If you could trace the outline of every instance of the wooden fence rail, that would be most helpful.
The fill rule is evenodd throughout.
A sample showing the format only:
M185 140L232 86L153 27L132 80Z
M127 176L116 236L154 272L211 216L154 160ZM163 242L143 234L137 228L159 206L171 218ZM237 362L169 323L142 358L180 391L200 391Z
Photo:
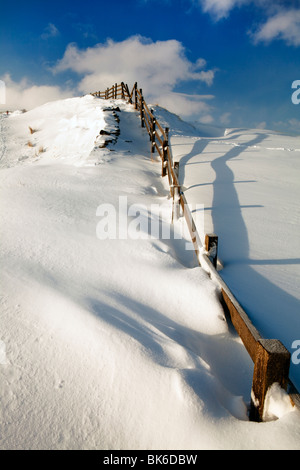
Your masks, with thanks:
M267 392L274 383L278 383L282 388L288 391L292 404L300 409L300 395L289 378L290 353L278 339L264 339L252 323L247 314L234 296L217 271L217 260L218 238L215 234L207 234L203 243L202 243L186 199L179 182L179 162L173 162L172 153L169 143L169 128L163 128L157 120L153 110L149 108L143 97L143 92L135 83L130 93L128 86L122 82L120 85L116 84L104 91L99 91L91 94L94 96L105 99L126 99L140 113L141 127L146 128L150 138L151 154L154 154L156 150L161 160L162 169L161 174L168 177L170 192L173 199L173 208L172 221L181 213L184 217L187 224L198 262L220 286L221 301L228 320L232 323L241 339L254 364L254 368L249 416L250 420L259 422L264 420L264 409Z

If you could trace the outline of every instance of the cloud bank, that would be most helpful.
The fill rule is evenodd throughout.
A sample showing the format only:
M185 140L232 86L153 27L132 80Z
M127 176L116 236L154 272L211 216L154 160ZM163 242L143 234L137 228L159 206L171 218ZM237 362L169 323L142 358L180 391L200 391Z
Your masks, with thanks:
M268 18L265 24L261 25L254 33L253 36L255 43L262 42L270 42L275 39L282 39L289 45L296 46L294 47L300 46L300 10L292 9L288 10L281 11L274 15Z
M176 93L176 87L185 82L194 82L196 86L200 84L208 86L212 85L216 70L206 69L206 61L201 57L194 63L187 59L183 45L176 40L159 41L155 42L140 36L134 36L120 42L108 41L86 49L79 49L76 44L69 44L62 58L52 69L55 74L67 71L76 72L79 76L78 89L80 93L87 93L104 89L114 83L123 81L131 86L137 81L139 85L143 87L143 92L148 102L156 102L163 106L168 106L169 111L175 111L184 116L199 114L204 115L205 121L210 108L207 102L212 96L198 95L191 97L182 93Z
M67 98L74 96L74 92L68 89L64 90L58 86L49 86L45 85L41 86L31 84L26 78L22 79L19 83L14 81L8 73L1 78L5 85L6 97L5 103L0 103L0 109L5 110L25 109L28 110L32 109L47 102Z
M143 93L148 103L161 105L185 118L199 119L203 122L212 122L211 113L212 109L211 102L214 97L210 93L198 94L202 87L206 89L212 85L216 71L207 67L206 61L201 57L193 63L187 58L185 49L179 41L175 40L159 41L155 42L141 36L134 36L120 42L116 42L111 39L86 49L79 49L77 45L73 43L68 45L63 56L51 70L55 74L70 72L78 74L78 84L72 89L63 89L58 86L39 86L33 85L25 78L17 83L7 74L1 78L5 82L7 94L6 105L8 109L31 109L46 102L97 91L103 91L115 83L126 82L131 88L137 80L139 86L143 88ZM195 94L189 95L178 91L178 87L185 83L194 84Z

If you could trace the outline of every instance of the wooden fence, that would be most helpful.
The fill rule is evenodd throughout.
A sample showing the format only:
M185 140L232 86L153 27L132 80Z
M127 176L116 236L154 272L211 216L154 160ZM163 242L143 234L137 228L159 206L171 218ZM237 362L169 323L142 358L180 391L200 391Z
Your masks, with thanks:
M186 199L179 182L179 162L173 162L172 153L169 143L169 128L163 128L157 120L152 109L150 109L144 99L142 89L138 89L137 82L133 87L131 92L126 84L122 82L120 85L116 84L104 91L92 93L93 96L105 99L125 99L132 104L140 115L141 127L146 128L150 138L151 155L157 152L161 160L161 174L168 177L170 192L173 199L173 210L172 219L181 213L185 218L199 264L218 282L221 292L221 301L228 321L232 323L254 363L254 368L249 415L249 420L259 422L264 421L264 409L266 396L269 389L274 383L278 383L283 389L288 391L292 404L300 409L300 395L289 378L289 373L291 354L278 339L264 339L252 323L247 314L234 296L217 271L218 237L214 234L207 234L202 244Z

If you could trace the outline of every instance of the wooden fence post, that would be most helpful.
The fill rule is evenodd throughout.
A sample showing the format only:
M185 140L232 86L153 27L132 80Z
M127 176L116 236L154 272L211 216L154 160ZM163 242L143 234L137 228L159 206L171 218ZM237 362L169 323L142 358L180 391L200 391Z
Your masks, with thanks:
M162 176L166 176L167 172L167 163L168 155L169 137L169 128L165 128L165 139L163 142L163 149L162 168Z
M253 381L251 395L251 405L249 417L251 421L261 422L264 421L264 409L266 396L269 389L274 383L278 383L283 389L287 390L290 361L291 356L289 352L279 340L265 339L260 339L257 343L256 356L254 368Z
M208 253L208 257L210 258L212 263L215 268L217 267L218 245L218 236L214 234L206 234L205 237L205 248Z
M141 124L142 129L143 127L144 129L145 125L144 119L145 121L144 114L144 100L142 92L142 89L140 89L140 97L141 95L140 102L140 108Z
M150 137L151 143L151 153L153 154L155 151L155 143L156 125L156 119L154 115L154 111L155 110L151 109L151 115L152 113L151 122L151 133Z
M174 167L174 172L176 176L178 181L179 181L179 160L178 162L174 162L173 169Z
M122 89L121 87L122 97L122 99L125 99L125 91L124 90L125 86L123 81L121 84Z
M134 86L135 104L135 108L137 111L138 107L138 96L137 87L137 83L136 81Z
M129 103L132 104L132 100L130 92L128 86L128 84L126 84L125 87L127 94L129 98Z

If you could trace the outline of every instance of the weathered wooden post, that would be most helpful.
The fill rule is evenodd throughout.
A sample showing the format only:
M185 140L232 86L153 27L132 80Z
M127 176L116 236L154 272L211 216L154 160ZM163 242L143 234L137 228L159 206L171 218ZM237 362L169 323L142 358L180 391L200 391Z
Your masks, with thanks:
M142 89L140 89L140 109L141 123L141 127L144 128L145 126L145 124L144 119L145 121L144 112L144 97L143 99Z
M125 98L125 93L124 89L125 87L124 82L121 82L121 90L122 96L121 96L124 101Z
M212 263L215 268L217 267L218 246L218 236L214 234L206 234L205 237L205 248L208 253L208 256Z
M125 88L128 98L128 102L131 104L132 104L132 100L130 92L128 87L128 83L127 85L126 83Z
M134 86L135 104L135 108L137 111L138 107L138 96L137 87L137 83L136 81Z
M118 86L116 82L115 84L115 88L114 92L115 90L114 97L116 100L117 98L117 88Z
M256 355L254 369L251 397L251 405L249 419L252 421L260 422L264 421L264 413L265 401L267 393L270 388L274 383L278 383L284 390L287 390L290 361L291 356L289 352L279 340L267 339L260 339L257 343Z
M169 137L169 128L165 128L165 139L163 142L163 149L162 168L162 176L166 176L167 174L167 165L168 155Z
M171 197L175 198L174 197L174 191L176 187L179 188L180 188L179 183L179 162L174 162L173 167L172 184L170 190Z
M156 125L156 119L154 115L154 111L155 110L151 109L151 132L150 136L151 144L151 153L153 154L155 151L155 143Z

